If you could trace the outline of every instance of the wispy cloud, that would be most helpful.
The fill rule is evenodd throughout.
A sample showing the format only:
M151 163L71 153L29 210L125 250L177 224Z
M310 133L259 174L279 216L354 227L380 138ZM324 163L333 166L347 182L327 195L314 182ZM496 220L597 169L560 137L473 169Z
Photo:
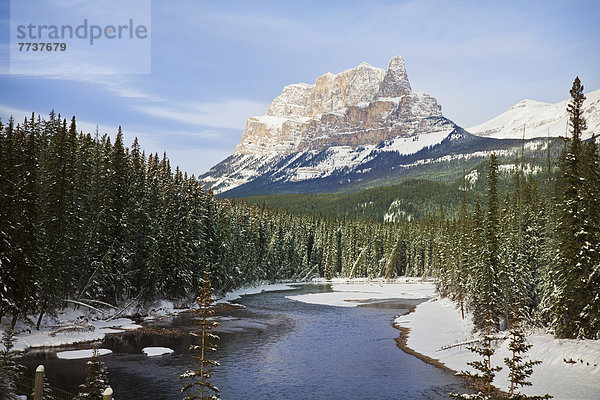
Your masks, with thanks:
M93 74L86 70L86 73L76 74L72 76L56 75L43 76L48 79L67 80L77 82L93 84L103 88L118 96L123 98L143 100L151 102L164 102L168 101L165 97L152 94L136 87L133 81L125 75L114 74L109 76L106 74Z
M249 116L256 115L262 115L266 110L268 105L264 103L246 100L227 100L227 101L211 103L181 103L174 106L161 105L157 106L143 105L135 106L134 108L147 114L193 125L214 127L221 128L244 129L245 123Z

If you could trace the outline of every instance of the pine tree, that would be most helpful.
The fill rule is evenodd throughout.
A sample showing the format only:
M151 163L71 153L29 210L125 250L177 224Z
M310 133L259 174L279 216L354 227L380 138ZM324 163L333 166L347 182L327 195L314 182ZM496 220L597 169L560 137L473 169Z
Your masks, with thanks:
M10 328L4 331L2 338L2 344L3 348L0 352L0 394L3 399L9 400L18 399L16 395L17 382L21 374L21 369L15 360L16 355L13 350L14 344L14 333Z
M491 357L495 352L492 343L496 338L489 333L483 336L481 342L475 345L466 348L472 352L480 356L482 359L466 363L471 366L478 372L463 371L458 374L471 380L473 387L479 392L475 395L450 393L451 398L479 400L490 400L495 398L494 395L495 389L492 384L496 372L500 371L503 368L499 366L492 366L491 361ZM489 321L490 325L494 321Z
M487 202L487 217L485 223L486 255L484 260L483 283L482 289L486 300L488 311L488 323L493 320L492 324L497 326L500 313L500 306L498 303L500 297L498 285L498 277L501 269L501 265L499 256L500 250L499 235L500 227L498 197L498 163L496 154L494 152L490 157L487 179L488 183Z
M335 269L337 258L337 244L336 237L335 233L330 233L328 236L326 251L325 261L325 278L330 281L335 275Z
M56 120L51 117L47 123L46 129L50 134L44 170L44 180L41 184L40 217L41 240L44 245L40 258L39 290L40 320L44 312L54 310L60 306L65 295L73 289L73 279L78 276L76 272L75 241L77 222L76 213L77 205L74 188L74 158L76 134L75 118L73 118L68 130L66 120L60 122L60 114Z
M492 329L497 330L500 311L498 301L500 297L497 280L500 268L499 247L499 232L500 228L498 202L498 166L496 154L491 154L488 171L487 216L483 219L481 208L477 202L473 218L473 235L472 260L473 258L471 293L471 306L473 310L473 320L475 327L479 330L483 330L489 327L491 322Z
M519 387L530 386L532 385L528 379L533 372L533 366L541 364L541 361L527 361L525 354L532 346L526 342L525 333L519 321L515 318L510 334L509 350L511 351L511 357L505 357L504 362L509 369L509 380L510 384L509 399L522 400L540 400L553 398L548 394L540 396L528 396L519 392Z
M122 128L119 126L113 147L110 151L110 163L109 178L111 181L113 191L110 194L111 198L113 223L110 235L111 259L107 264L110 283L110 299L117 302L123 298L127 298L127 292L131 286L129 280L129 273L131 269L131 256L125 244L129 230L136 227L127 226L126 214L126 210L130 200L128 196L130 192L129 186L130 182L129 156L124 148Z
M385 278L389 280L393 277L400 254L401 248L401 242L402 241L398 240L392 249L391 254L387 258L385 268Z
M581 277L585 282L582 295L585 296L585 303L580 315L581 319L579 333L581 337L600 339L600 218L600 157L596 141L596 137L593 133L591 138L585 145L583 149L583 195L585 203L585 213L583 231L587 232L582 239L580 254L581 261L586 267Z
M469 236L468 238L469 232L472 228L467 217L467 203L466 194L467 190L466 185L466 175L463 171L462 199L461 204L461 210L458 222L459 228L458 232L460 236L456 238L459 240L458 252L457 279L457 300L459 303L461 310L461 316L464 320L465 312L465 303L467 303L469 282L468 281L470 275L469 272L471 268L472 261L469 256Z
M591 155L585 157L581 136L586 127L582 106L585 99L581 82L576 78L570 91L572 99L567 109L572 136L561 157L560 172L556 186L558 194L558 214L556 259L550 270L550 284L545 295L543 312L559 337L574 338L597 338L599 334L598 318L589 307L591 303L598 305L598 290L597 267L594 263L598 260L596 253L598 245L595 236L597 216L592 213L596 208L594 197L595 182L586 182L586 178L591 178L591 174L585 171L594 171L597 158Z
M93 350L93 355L90 361L87 362L87 375L85 383L80 386L80 392L76 398L76 400L102 400L102 394L108 385L108 373L105 364L101 361L99 351L95 346Z
M197 345L193 344L189 347L192 354L192 358L198 362L198 369L188 370L184 374L180 375L180 379L191 379L192 381L184 385L181 389L182 393L187 392L186 400L201 399L219 399L219 389L210 382L214 369L219 363L208 358L208 352L212 351L216 351L216 346L211 343L219 337L211 333L211 330L219 324L211 319L214 314L213 299L212 295L213 291L210 281L210 276L207 269L205 273L204 278L197 301L198 307L194 311L198 318L196 322L200 332L190 332L192 336L199 339L200 343Z

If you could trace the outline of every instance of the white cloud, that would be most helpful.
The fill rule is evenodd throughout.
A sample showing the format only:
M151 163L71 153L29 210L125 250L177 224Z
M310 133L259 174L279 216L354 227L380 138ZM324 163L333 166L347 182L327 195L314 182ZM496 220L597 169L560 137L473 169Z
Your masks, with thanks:
M244 130L246 121L250 116L265 114L268 104L251 100L237 99L213 102L174 102L163 97L155 95L134 87L130 79L124 76L107 76L102 74L82 73L71 76L55 75L43 76L48 79L66 80L97 85L113 93L119 97L142 101L143 104L131 104L132 108L149 115L166 119L204 127L225 128L240 130ZM203 129L193 132L184 132L182 133L201 137L214 138L221 136L221 132ZM24 116L30 113L23 113L16 109L14 115Z
M227 101L208 103L182 103L175 106L154 106L144 105L134 106L137 110L151 115L199 126L206 126L224 128L238 129L243 130L248 117L254 115L263 115L269 105L264 103L246 100L227 100Z

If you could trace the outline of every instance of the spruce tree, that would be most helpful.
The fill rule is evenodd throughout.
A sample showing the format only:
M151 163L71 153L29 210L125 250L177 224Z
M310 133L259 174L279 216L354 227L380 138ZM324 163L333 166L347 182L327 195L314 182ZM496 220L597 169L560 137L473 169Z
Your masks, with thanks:
M593 226L598 217L592 213L595 208L593 197L595 183L586 181L591 175L585 170L594 171L592 164L597 163L591 155L585 157L581 136L586 127L582 109L585 98L580 80L576 78L570 91L572 99L567 109L572 136L561 157L560 171L556 186L558 197L558 220L556 234L558 243L555 260L550 269L551 284L546 286L543 312L558 336L568 338L597 338L599 333L598 325L592 322L598 320L590 308L590 303L598 304L597 298L598 288L596 253L597 244L595 234L597 227Z
M204 278L197 301L198 306L194 311L197 317L196 324L200 332L189 333L201 343L190 345L190 351L193 355L191 357L199 363L197 369L189 370L180 376L180 379L188 379L192 381L183 386L181 390L183 394L187 391L186 400L200 399L219 399L219 389L210 382L215 367L220 364L216 361L210 359L208 353L212 351L216 351L216 347L212 342L219 337L211 333L212 329L219 324L212 319L214 312L214 307L213 290L210 281L210 276L208 270L205 273Z
M496 338L489 333L482 337L481 342L467 348L472 352L480 356L481 359L469 362L466 364L472 367L479 372L461 371L458 375L468 378L471 382L474 389L478 390L478 393L474 395L468 394L462 394L450 393L451 398L479 400L489 400L494 399L495 388L491 385L496 373L503 368L499 366L492 366L491 357L495 352L492 343Z
M102 394L108 385L108 373L105 364L101 361L98 349L94 347L91 360L87 362L87 375L85 383L80 386L80 391L75 400L102 400Z
M553 398L548 394L540 396L528 396L519 392L519 388L532 385L528 379L533 372L533 366L541 364L541 361L536 361L526 360L526 352L533 346L526 342L525 333L521 324L517 319L514 320L510 335L509 349L511 352L511 357L505 357L504 362L509 370L509 380L510 384L509 395L509 399L522 400L540 400Z
M587 267L583 273L584 286L583 286L585 301L580 315L581 319L579 331L579 336L595 339L600 339L600 290L600 157L596 141L596 137L593 133L591 139L585 143L583 150L583 195L585 203L585 216L583 222L584 237L580 252L580 260Z
M500 229L498 199L498 164L496 155L492 154L490 158L488 173L487 214L484 220L481 209L477 202L475 210L473 225L474 225L473 238L474 247L472 249L473 255L471 304L473 311L473 321L476 329L483 330L491 327L495 331L498 327L498 320L500 313L499 299L500 295L497 281L500 268L500 254L499 233Z
M400 240L398 240L392 249L391 254L387 257L385 269L385 277L387 280L392 279L396 270L396 266L398 262L399 256L400 256L401 244Z
M14 344L14 333L10 328L4 331L2 338L2 344L3 348L0 352L0 394L2 399L11 400L15 400L19 398L16 396L17 382L21 374L21 367L15 361L16 354L13 350Z
M335 233L330 233L328 236L326 251L324 272L326 280L331 280L335 275L335 267L337 259L337 248L336 243L337 245L336 237Z
M472 228L471 224L467 217L467 203L466 194L467 190L466 185L466 175L463 171L462 197L460 214L458 222L458 236L459 244L457 249L458 253L457 268L457 300L460 306L462 320L465 316L465 305L467 301L469 293L468 292L469 284L468 280L470 276L469 272L471 268L472 262L469 256L469 232Z
M484 262L483 281L482 289L484 293L485 300L488 305L488 322L496 329L500 312L500 305L498 304L500 296L498 285L498 277L500 272L501 266L499 254L500 252L499 233L500 229L498 195L498 163L496 154L494 152L490 157L487 179L488 183L487 200L487 215L485 223L486 255Z

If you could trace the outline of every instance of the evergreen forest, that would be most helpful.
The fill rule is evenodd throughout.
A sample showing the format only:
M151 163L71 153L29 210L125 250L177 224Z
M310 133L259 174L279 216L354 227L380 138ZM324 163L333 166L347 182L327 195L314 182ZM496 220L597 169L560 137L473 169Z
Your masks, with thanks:
M12 327L19 319L38 326L44 315L53 314L65 306L64 300L92 299L114 303L195 297L205 272L210 274L212 285L218 294L259 281L306 280L315 277L343 277L394 278L400 276L435 277L439 293L456 301L463 311L471 310L477 328L507 329L516 318L549 327L558 337L600 339L600 158L595 138L583 142L581 136L586 128L582 115L583 87L577 78L573 85L569 109L571 138L566 138L559 159L549 157L544 174L531 174L518 159L508 184L499 185L498 159L493 153L485 167L485 195L479 199L466 192L466 182L451 194L451 201L429 200L427 211L410 220L385 222L359 216L334 213L295 213L237 199L219 198L203 188L197 178L171 166L166 154L145 154L137 140L127 147L120 127L115 137L81 132L74 116L70 121L52 112L46 119L34 114L17 124L12 118L0 126L0 317L10 315ZM437 191L435 182L421 182L423 201Z

